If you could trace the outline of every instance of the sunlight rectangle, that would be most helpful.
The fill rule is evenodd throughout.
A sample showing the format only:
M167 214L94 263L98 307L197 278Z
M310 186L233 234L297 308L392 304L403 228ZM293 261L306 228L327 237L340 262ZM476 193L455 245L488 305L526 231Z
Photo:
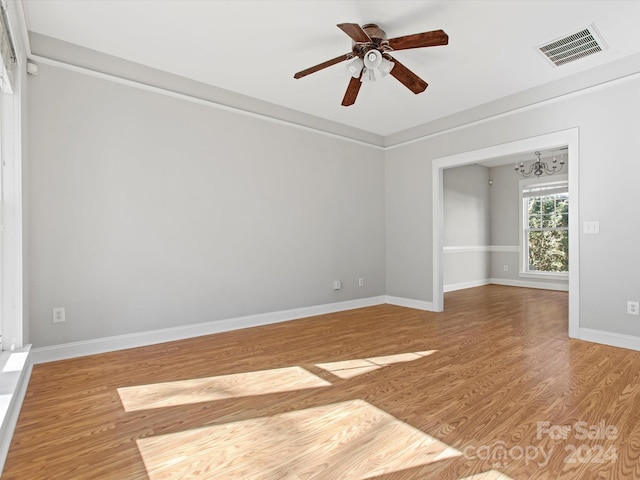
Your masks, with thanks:
M405 353L384 356L376 357L371 357L367 359L372 362L379 365L386 366L397 363L408 362L414 361L423 358L432 354L436 352L435 350L426 351Z
M132 411L167 407L226 399L330 386L331 383L298 366L260 371L239 373L219 376L118 388L118 393L126 411Z
M461 455L459 451L413 427L362 400L352 400L344 402L247 420L152 437L138 439L137 443L150 480L167 480L195 477L199 475L203 478L247 479L316 478L365 479Z
M316 364L317 367L329 372L342 379L348 379L397 363L414 361L423 358L436 352L436 350L413 352L361 359L348 360Z

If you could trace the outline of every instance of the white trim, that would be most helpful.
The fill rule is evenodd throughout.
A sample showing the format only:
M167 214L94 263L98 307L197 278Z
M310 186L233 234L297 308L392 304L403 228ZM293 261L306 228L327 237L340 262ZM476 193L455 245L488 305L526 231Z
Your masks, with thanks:
M16 348L22 348L24 339L23 294L23 205L22 201L23 123L23 111L26 107L22 98L25 81L25 68L24 41L19 25L22 21L19 16L21 5L15 2L9 2L6 6L15 49L17 64L14 71L13 94L0 93L3 97L1 103L2 129L0 143L2 161L1 165L2 201L0 216L2 221L0 261L1 265L0 274L2 332L5 349L13 342Z
M391 296L383 295L379 296L334 303L247 316L203 323L116 336L107 337L44 347L35 348L30 351L33 364L37 364L139 347L246 328L266 325L320 315L383 304L388 304L428 311L434 311L433 304L425 301Z
M23 346L23 300L22 169L23 111L26 107L23 102L25 48L28 53L28 40L22 2L4 2L6 7L9 23L12 31L17 63L14 73L14 94L10 95L2 93L2 117L3 125L1 142L2 154L2 203L1 214L3 223L1 260L2 266L0 274L2 303L0 307L2 314L2 331L5 348L14 343L15 351L0 352L0 389L2 393L2 405L0 409L0 473L3 469L24 399L32 370L30 353L31 345Z
M569 285L566 283L540 282L530 281L525 281L509 279L495 278L490 278L489 281L492 284L508 286L521 287L539 289L553 290L560 291L569 291Z
M579 328L580 337L579 335L580 340L602 344L622 348L640 351L640 337L617 333L586 328Z
M457 253L486 253L490 251L490 246L447 246L443 247L444 254Z
M490 246L490 250L489 251L493 253L518 253L519 251L519 246L517 245L493 245L495 246Z
M32 366L30 355L30 344L21 349L11 352L3 352L0 356L0 384L5 395L11 395L7 401L6 408L2 410L1 414L0 443L0 472L2 472L10 446L13 435L26 392L32 370ZM22 367L19 371L3 372L5 366L7 362L13 354L26 354L25 358L21 358Z
M520 248L516 245L498 245L476 246L470 245L472 246L443 246L443 253L447 254L464 253L518 253Z
M451 167L472 164L498 157L514 155L537 150L543 150L565 146L568 148L568 167L569 189L571 196L569 215L570 220L569 231L569 262L571 266L569 274L569 313L568 330L570 338L579 338L579 257L580 221L578 208L579 204L579 127L546 134L434 159L432 163L432 233L433 243L432 260L433 270L432 295L435 311L443 311L443 248L444 242L443 223L443 169Z
M156 330L94 339L44 347L34 348L32 352L33 363L37 364L89 355L145 346L234 330L276 323L313 316L337 312L381 304L385 304L386 296L379 296L366 298L260 314Z
M519 272L519 277L525 278L549 280L561 280L568 281L569 276L568 272L560 272L556 273L552 272L537 272L530 271L528 272Z
M444 237L444 198L443 175L446 161L446 157L440 161L437 159L432 162L432 270L432 300L435 312L442 312L444 308L444 291L443 287L444 271L443 253Z
M104 73L90 68L78 66L62 61L38 55L32 53L28 35L23 35L28 59L120 83L191 101L198 101L208 105L261 119L304 129L373 147L385 151L404 146L430 138L448 134L466 128L534 109L546 105L556 103L565 99L617 85L640 77L640 72L626 73L618 77L604 80L593 84L538 100L528 100L522 105L511 107L501 112L486 114L480 118L444 127L440 130L429 133L388 145L389 138L400 132L383 136L380 144L324 130L319 127L313 127L302 125L292 120L288 120L228 105L178 92L165 88L152 86L138 81L126 79L115 74ZM26 31L26 21L24 21L24 7L20 1L22 11L16 14L20 17L21 29ZM438 121L437 120L405 129L408 131Z
M23 346L23 251L22 166L22 129L21 94L23 86L22 69L19 65L14 72L14 94L0 93L2 97L1 113L3 122L0 143L2 161L0 165L2 186L2 227L0 234L2 240L1 259L1 292L2 330L4 349L8 348L12 341L18 349Z
M579 128L575 127L568 136L567 143L569 149L567 158L568 166L568 173L569 191L571 196L571 200L569 206L569 263L570 267L569 278L569 307L568 336L571 338L579 338L580 320L579 312L580 308L580 221L579 203L580 201L579 176L580 156L579 147L580 143Z
M483 286L487 285L491 283L490 279L480 279L480 280L458 283L454 284L444 285L443 289L445 293L454 291Z
M67 70L139 89L156 93L202 105L259 119L280 125L284 125L319 134L374 148L378 150L386 150L383 146L337 133L327 131L317 127L312 127L300 124L296 122L232 106L219 103L214 100L199 97L185 93L178 92L165 88L147 84L110 74L97 71L84 67L73 65L60 61L37 55L32 55L28 58L37 62Z
M422 310L427 311L436 311L432 302L418 300L399 297L391 296L386 296L386 303L393 305Z
M25 12L24 9L24 4L21 0L20 2L8 2L17 5L15 8L15 22L12 26L16 25L17 29L15 33L15 37L20 37L14 39L20 44L16 46L17 49L21 49L27 56L31 55L31 51L29 38ZM10 12L8 7L8 12Z

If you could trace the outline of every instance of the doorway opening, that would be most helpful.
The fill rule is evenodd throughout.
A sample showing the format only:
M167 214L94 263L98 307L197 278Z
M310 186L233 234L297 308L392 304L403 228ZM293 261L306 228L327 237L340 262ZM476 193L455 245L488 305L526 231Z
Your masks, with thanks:
M435 311L442 311L444 307L444 271L443 264L444 244L443 171L448 168L479 163L502 158L528 153L532 151L567 148L568 166L567 177L571 200L569 207L569 265L569 309L568 330L570 338L579 338L579 195L579 128L573 128L554 133L538 136L436 159L432 162L433 226L433 305Z

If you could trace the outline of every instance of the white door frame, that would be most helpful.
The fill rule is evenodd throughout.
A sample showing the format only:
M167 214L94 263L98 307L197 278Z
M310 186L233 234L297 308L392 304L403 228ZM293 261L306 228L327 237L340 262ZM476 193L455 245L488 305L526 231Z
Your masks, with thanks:
M443 169L476 163L496 158L561 147L568 147L568 179L570 196L569 219L569 308L568 331L570 338L579 338L579 242L580 238L579 199L579 127L565 130L444 157L434 159L432 165L433 251L433 309L438 312L444 310L443 275L443 245L444 241L443 226Z

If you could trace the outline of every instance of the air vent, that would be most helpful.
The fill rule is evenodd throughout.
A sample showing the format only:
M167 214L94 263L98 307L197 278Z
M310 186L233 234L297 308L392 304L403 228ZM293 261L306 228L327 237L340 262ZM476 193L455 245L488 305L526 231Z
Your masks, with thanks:
M592 24L584 29L551 42L545 45L538 47L540 52L555 66L560 66L580 59L602 51L608 48Z

